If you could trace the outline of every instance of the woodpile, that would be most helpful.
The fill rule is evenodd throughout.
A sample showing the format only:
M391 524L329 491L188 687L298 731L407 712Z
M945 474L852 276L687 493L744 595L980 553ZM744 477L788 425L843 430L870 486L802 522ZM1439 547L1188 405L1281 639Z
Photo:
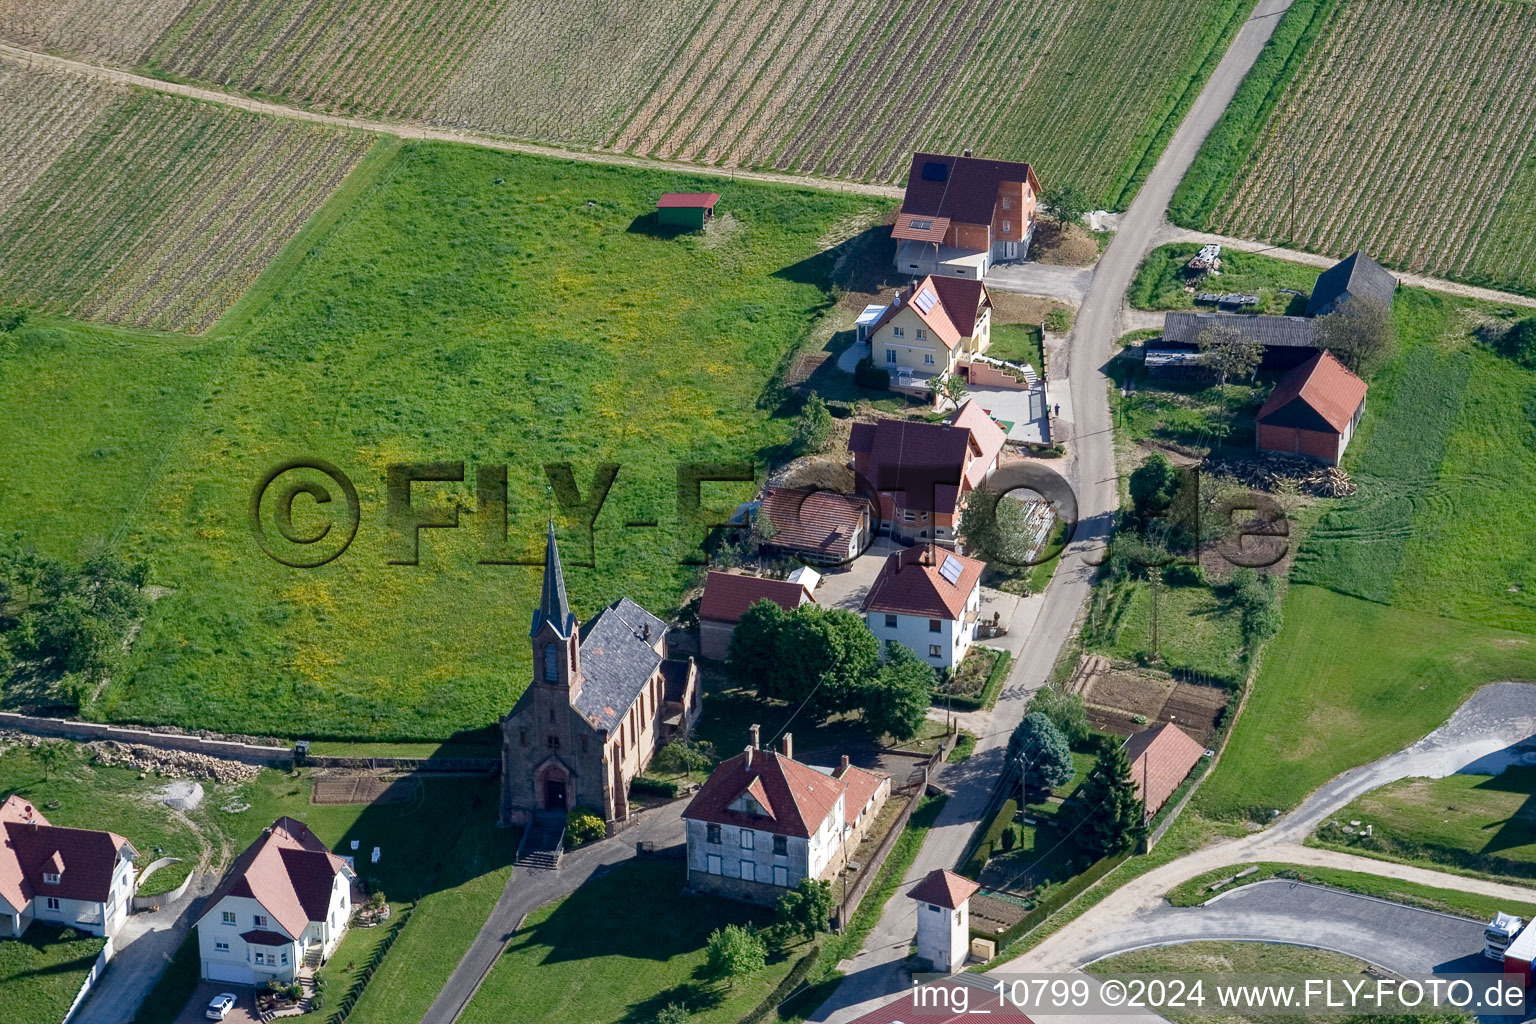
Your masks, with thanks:
M140 745L129 745L109 740L85 745L94 755L94 763L105 766L120 767L169 778L192 778L209 780L221 784L240 783L252 780L260 774L260 767L189 751L163 750Z
M1305 457L1281 453L1265 452L1250 458L1215 457L1207 459L1203 465L1204 472L1229 478L1252 489L1273 492L1287 486L1293 486L1298 492L1315 496L1335 498L1351 496L1359 489L1347 473L1335 467L1322 465Z

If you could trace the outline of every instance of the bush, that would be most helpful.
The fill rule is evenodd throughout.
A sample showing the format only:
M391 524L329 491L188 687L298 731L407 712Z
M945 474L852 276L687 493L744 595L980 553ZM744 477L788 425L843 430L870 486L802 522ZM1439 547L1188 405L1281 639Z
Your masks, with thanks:
M889 390L890 384L890 375L888 371L874 366L871 359L867 357L860 360L855 369L854 378L857 385L864 388L874 390Z
M1073 323L1073 317L1071 311L1063 308L1055 308L1048 313L1044 321L1044 326L1047 331L1054 333L1065 333L1071 330Z
M1069 693L1055 686L1047 685L1036 692L1031 699L1027 709L1029 713L1041 713L1053 723L1070 745L1075 746L1084 742L1092 735L1092 727L1087 715L1085 703L1081 695Z
M578 807L568 812L565 839L568 848L574 848L587 843L607 838L606 824L602 817L590 808Z
M1536 316L1519 321L1505 331L1498 341L1496 347L1501 354L1513 360L1526 369L1536 370Z
M712 766L712 760L709 753L705 748L707 744L697 744L682 740L673 740L662 747L652 762L658 770L680 774L692 771L706 771Z
M792 450L795 456L802 456L819 452L827 443L832 433L832 417L827 406L819 396L811 395L804 403L795 429L791 444Z
M669 1003L663 1009L659 1011L654 1019L654 1024L688 1024L689 1015L686 1008L682 1005L677 1003Z
M742 978L750 977L762 971L766 964L767 953L766 942L750 928L732 924L714 932L708 938L706 949L707 953L706 970L710 977L729 982Z
M302 986L297 982L291 982L286 988L285 993L290 1000L297 1001L302 997Z
M317 988L311 998L309 1006L311 1011L323 1009L325 1002L324 992Z
M1170 586L1195 586L1207 584L1207 578L1203 567L1198 564L1178 563L1166 568L1163 575L1163 581Z

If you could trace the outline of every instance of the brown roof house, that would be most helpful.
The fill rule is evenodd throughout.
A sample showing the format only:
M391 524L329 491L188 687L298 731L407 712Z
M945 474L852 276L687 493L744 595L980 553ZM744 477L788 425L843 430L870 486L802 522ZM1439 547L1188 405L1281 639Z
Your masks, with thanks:
M947 423L939 424L890 419L852 425L848 445L860 489L878 494L881 530L906 541L935 540L953 546L960 504L995 468L1006 439L1005 431L972 400L962 405Z
M127 917L134 888L133 862L138 853L126 839L112 832L54 826L28 801L14 794L0 804L0 938L20 937L35 919L110 938Z
M276 820L251 846L241 853L207 903L196 925L203 980L258 986L272 979L291 984L305 960L317 965L330 957L346 932L351 916L351 885L356 876L348 860L331 852L303 823L285 816Z
M772 904L785 889L795 887L805 878L826 879L840 872L889 796L891 778L851 765L845 755L837 768L812 767L793 760L791 735L784 735L782 753L760 748L758 727L753 725L750 743L743 752L717 766L683 813L687 835L688 887L757 903Z
M765 492L761 510L772 526L773 534L763 546L792 556L806 563L821 565L838 565L847 563L863 551L871 538L872 523L871 504L867 498L830 491L799 488L770 487Z
M691 659L684 662L666 657L667 624L626 597L616 601L581 628L569 606L553 526L549 529L540 605L533 613L529 637L533 655L534 678L501 722L502 782L500 820L505 824L535 823L523 842L531 850L555 853L568 810L588 807L610 823L629 819L628 784L646 768L654 752L675 736L686 735L701 710L697 668Z
M860 607L870 631L881 641L882 657L894 643L904 644L934 669L951 669L960 664L975 638L980 599L980 578L985 567L980 561L930 545L919 545L890 554Z
M897 293L868 331L873 364L890 372L892 389L925 397L929 394L928 381L933 378L943 379L989 348L992 302L982 281L930 275Z
M1025 258L1034 228L1040 184L1029 164L972 158L968 150L962 157L917 153L912 158L904 200L891 234L897 243L895 269L915 276L932 274L981 280L994 262Z
M1282 378L1256 416L1256 447L1261 452L1280 452L1309 456L1330 465L1338 464L1363 414L1368 385L1350 371L1329 352L1319 352Z
M709 571L699 610L700 649L703 657L723 661L727 657L735 627L747 610L758 601L767 600L790 612L803 603L815 603L815 598L803 583L715 571Z
M1124 749L1131 768L1132 779L1150 817L1156 813L1185 779L1204 754L1203 746L1171 722L1133 734L1124 742Z

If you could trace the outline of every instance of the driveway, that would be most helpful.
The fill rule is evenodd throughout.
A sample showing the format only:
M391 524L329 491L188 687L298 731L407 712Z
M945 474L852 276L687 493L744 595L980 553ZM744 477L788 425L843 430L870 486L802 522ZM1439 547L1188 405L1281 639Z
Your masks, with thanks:
M165 970L193 924L204 897L217 884L216 876L205 874L196 877L181 899L158 910L131 915L120 929L114 941L116 952L105 973L94 987L74 1019L74 1024L129 1024Z
M261 1024L255 1008L255 989L249 986L234 985L229 983L201 982L179 1017L175 1019L175 1024L210 1024L204 1014L208 1004L216 995L227 992L237 995L236 1005L224 1019L225 1024Z
M981 408L997 419L1012 424L1007 430L1008 439L1046 444L1051 440L1046 403L1046 388L1043 383L1029 390L1017 390L975 386L967 388L967 399L976 401Z
M866 552L846 565L825 573L814 594L818 603L825 607L842 609L858 612L864 598L890 553L905 548L886 537L877 537Z
M1081 304L1089 291L1095 269L1053 265L1034 262L1023 262L995 266L987 273L984 280L986 285L991 288L1053 298L1076 306Z

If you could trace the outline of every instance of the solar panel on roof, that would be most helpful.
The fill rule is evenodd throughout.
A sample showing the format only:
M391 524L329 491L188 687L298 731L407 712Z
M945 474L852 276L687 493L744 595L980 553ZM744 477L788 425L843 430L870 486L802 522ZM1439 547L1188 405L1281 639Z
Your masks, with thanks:
M911 219L909 223L912 229L922 231L930 230L933 226L932 220L924 219Z
M957 584L963 568L961 563L952 555L946 555L940 570L941 576L952 585Z
M929 313L936 301L936 294L930 289L925 288L914 298L913 303L923 314Z
M946 163L931 161L924 163L921 174L922 178L929 181L942 182L947 180L949 167Z

